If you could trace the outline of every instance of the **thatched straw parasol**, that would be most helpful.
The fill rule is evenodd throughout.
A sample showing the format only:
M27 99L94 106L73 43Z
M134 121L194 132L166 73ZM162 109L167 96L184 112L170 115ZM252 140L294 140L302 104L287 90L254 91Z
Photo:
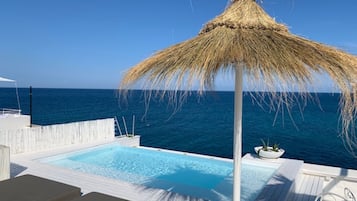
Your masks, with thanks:
M140 80L144 82L145 86L154 89L158 87L176 91L184 89L188 90L193 89L195 82L199 82L199 92L213 88L215 77L220 71L230 71L235 72L235 103L234 136L234 196L234 200L240 200L240 174L241 152L241 121L242 99L242 76L244 72L249 80L264 82L268 88L274 90L278 83L280 90L287 90L294 82L302 92L312 81L313 73L327 73L340 89L341 93L341 109L342 129L341 133L345 138L348 145L351 149L357 145L354 135L355 128L354 124L357 111L356 89L357 71L357 57L346 53L340 50L291 34L285 25L276 22L253 0L233 0L231 5L221 14L205 25L196 37L170 47L159 52L130 69L122 80L120 89L129 89L131 85Z

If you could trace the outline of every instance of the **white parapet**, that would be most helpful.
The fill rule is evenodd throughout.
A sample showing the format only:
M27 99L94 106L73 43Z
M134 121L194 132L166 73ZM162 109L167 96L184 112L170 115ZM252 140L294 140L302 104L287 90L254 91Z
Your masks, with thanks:
M10 148L6 146L2 145L0 145L0 181L5 180L10 178Z
M104 119L87 121L53 125L45 126L38 126L29 128L17 129L0 130L0 144L2 144L10 147L11 154L26 153L31 152L55 149L63 146L83 144L96 142L102 140L114 139L115 136L114 131L114 121L113 117L108 119Z
M17 129L25 128L30 126L30 116L28 115L11 114L5 113L1 113L0 116L0 130Z

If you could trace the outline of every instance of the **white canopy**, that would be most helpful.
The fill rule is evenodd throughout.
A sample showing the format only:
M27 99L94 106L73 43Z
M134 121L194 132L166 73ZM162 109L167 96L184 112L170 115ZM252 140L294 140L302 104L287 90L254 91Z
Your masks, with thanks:
M0 77L0 82L15 82L15 80L7 79L9 78Z
M16 92L18 107L21 112L20 103L19 97L17 84L15 80L7 79L9 78L0 77L0 82L13 82L15 84Z

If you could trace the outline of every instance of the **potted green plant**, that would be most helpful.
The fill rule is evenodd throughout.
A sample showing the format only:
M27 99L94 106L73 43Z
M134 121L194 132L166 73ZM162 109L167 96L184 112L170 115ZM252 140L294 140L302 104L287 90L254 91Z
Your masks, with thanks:
M279 149L279 144L275 143L271 146L269 146L269 138L266 143L265 141L261 139L262 143L262 146L258 146L254 148L255 150L255 151L260 158L275 159L279 158L284 154L285 150L280 148Z

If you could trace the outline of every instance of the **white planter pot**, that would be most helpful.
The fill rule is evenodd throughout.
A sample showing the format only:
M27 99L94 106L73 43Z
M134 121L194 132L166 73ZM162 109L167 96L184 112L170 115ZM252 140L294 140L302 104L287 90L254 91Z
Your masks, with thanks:
M280 149L277 151L273 151L273 148L272 147L268 147L268 151L264 151L263 148L263 146L257 146L259 147L255 147L254 149L258 156L262 158L272 159L276 159L281 157L284 154L285 150L281 149Z

